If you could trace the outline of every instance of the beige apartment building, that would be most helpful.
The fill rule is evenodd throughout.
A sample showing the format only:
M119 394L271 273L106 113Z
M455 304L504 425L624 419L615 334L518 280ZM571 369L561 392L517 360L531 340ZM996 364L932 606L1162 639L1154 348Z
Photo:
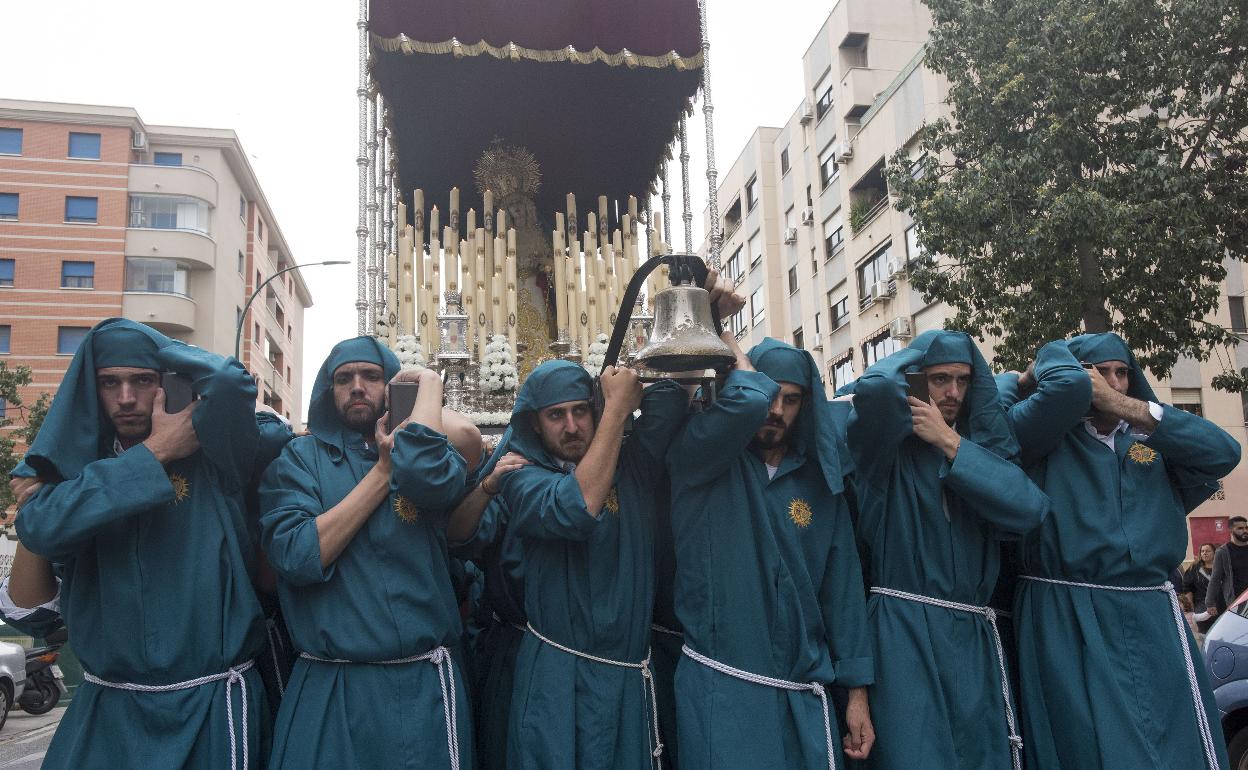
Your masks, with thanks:
M0 357L11 367L25 365L34 372L34 383L20 395L29 403L41 392L55 392L79 342L91 325L116 315L143 322L174 338L225 355L233 355L237 325L242 325L241 360L258 380L258 399L299 425L301 419L303 315L312 300L298 270L285 273L269 284L244 316L243 308L254 290L277 271L296 263L236 134L232 130L149 125L131 108L0 99Z
M892 208L884 174L885 161L903 147L917 160L917 132L924 123L946 113L946 81L921 65L932 17L919 0L839 0L803 57L805 98L783 128L759 127L722 178L718 199L726 239L721 254L725 270L749 298L745 309L729 321L742 343L755 344L768 335L810 349L820 366L829 393L856 378L875 361L907 345L916 334L941 327L951 313L942 303L928 304L909 284L909 268L925 256L908 215ZM1220 370L1218 362L1184 361L1156 388L1159 398L1209 418L1247 445L1248 399L1214 390L1209 383ZM1248 462L1224 481L1224 489L1197 509L1188 522L1193 543L1226 541L1226 516L1248 513ZM1228 261L1228 275L1217 321L1233 329L1248 330L1244 307L1245 279L1241 264ZM1248 351L1241 347L1235 367L1248 366Z

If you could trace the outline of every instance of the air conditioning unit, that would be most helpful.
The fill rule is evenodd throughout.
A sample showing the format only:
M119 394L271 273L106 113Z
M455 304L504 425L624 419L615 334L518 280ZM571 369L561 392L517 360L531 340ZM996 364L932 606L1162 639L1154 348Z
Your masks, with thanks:
M813 121L815 116L814 108L809 100L802 101L801 109L800 122L803 124L807 124Z
M816 351L823 351L823 341L821 333L816 333L813 338L811 350Z
M890 299L892 295L889 289L889 283L886 281L882 281L871 284L868 294L873 301L881 301Z
M900 261L893 257L891 257L885 261L885 270L889 277L893 279L900 277L904 275L904 266Z
M839 142L833 148L833 154L838 164L845 164L854 157L852 146L847 142Z
M784 232L784 243L789 244L794 244L797 240L797 227L787 227Z
M890 337L897 339L908 339L913 337L913 331L911 318L904 316L893 319L888 326Z
M139 228L144 226L143 215L143 211L131 211L129 218L129 227L134 228Z
M815 213L813 207L809 207L804 208L801 214L801 220L803 225L814 225Z
M132 135L132 150L144 150L147 146L145 133L140 131L135 131Z

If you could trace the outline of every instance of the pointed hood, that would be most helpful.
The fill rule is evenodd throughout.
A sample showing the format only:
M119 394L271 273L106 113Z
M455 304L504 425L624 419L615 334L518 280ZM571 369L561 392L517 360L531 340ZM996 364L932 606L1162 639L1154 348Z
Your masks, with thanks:
M400 364L396 356L377 339L369 336L361 336L342 341L335 345L319 369L314 382L309 408L308 429L310 433L323 442L343 451L348 444L358 439L359 434L348 427L341 421L334 398L333 387L333 374L343 364L360 362L377 364L382 367L385 380L389 381L399 372Z
M555 470L562 469L562 464L547 451L532 426L530 416L549 406L570 401L592 400L593 378L582 366L569 361L556 360L542 363L531 372L517 395L509 427L487 465L492 468L499 458L509 451L517 452L536 464Z
M1121 361L1127 364L1130 371L1127 395L1135 399L1154 402L1158 400L1133 354L1123 339L1115 333L1086 334L1073 337L1067 342L1068 350L1082 363L1097 364L1109 361Z

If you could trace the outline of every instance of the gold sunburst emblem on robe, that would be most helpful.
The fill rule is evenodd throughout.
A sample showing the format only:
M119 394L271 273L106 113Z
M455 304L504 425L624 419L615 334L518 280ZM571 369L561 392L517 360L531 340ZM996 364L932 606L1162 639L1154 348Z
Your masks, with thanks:
M810 506L804 499L796 498L791 501L789 508L789 517L799 528L805 528L809 526L812 520L813 512Z
M619 514L619 501L616 487L613 486L608 493L605 499L604 498L603 508L614 514Z
M1127 453L1128 458L1137 463L1145 465L1151 464L1157 459L1158 453L1152 448L1137 442L1130 447Z
M402 495L396 495L394 499L393 506L396 515L402 520L409 523L415 523L419 517L419 512L415 504L410 500Z
M175 473L170 473L168 477L174 492L174 504L180 503L189 497L190 485L189 481L182 475Z

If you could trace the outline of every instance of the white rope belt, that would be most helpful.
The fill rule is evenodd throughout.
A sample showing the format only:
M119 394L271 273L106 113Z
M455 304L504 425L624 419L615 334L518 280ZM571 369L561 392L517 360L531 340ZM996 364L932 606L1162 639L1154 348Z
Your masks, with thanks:
M1007 737L1011 750L1012 761L1014 770L1022 770L1021 752L1023 742L1018 730L1013 710L1004 650L996 620L998 613L994 608L951 601L883 587L871 587L870 593L982 616L987 620L995 644L1007 730Z
M342 659L330 659L318 657L303 651L299 656L308 660L324 663L366 665L396 665L420 662L431 662L437 669L441 691L447 734L447 742L451 770L460 770L460 756L457 729L457 712L452 657L446 646L440 646L424 654L396 659L377 661L354 661Z
M1172 609L1179 641L1179 645L1182 650L1198 728L1200 733L1207 763L1210 770L1216 770L1220 767L1207 713L1204 707L1194 664L1185 631L1185 620L1173 584L1169 581L1157 586L1112 586L1023 575L1020 579L1037 582L1080 588L1133 593L1144 592L1162 592L1168 595Z
M651 624L651 630L655 632L680 638L684 637L683 632L673 630L658 624Z
M254 666L254 659L231 668L224 672L166 685L151 685L123 682L111 682L84 671L84 680L94 684L114 689L136 692L151 693L162 693L190 689L206 684L224 680L226 684L227 723L230 734L231 770L237 767L237 742L232 704L232 691L236 684L240 686L242 707L243 757L243 768L249 768L247 686L243 674Z
M823 685L817 682L807 683L794 682L756 674L738 669L700 654L685 644L682 648L682 653L694 661L714 670L751 683L787 690L811 692L819 698L822 708L829 770L836 770L832 726L827 694Z
M526 629L540 641L562 652L597 663L619 667L640 670L643 680L643 696L649 700L651 714L652 744L651 754L653 767L659 767L663 749L658 719L657 698L654 681L650 667L650 654L648 649L645 659L638 663L621 662L589 654L564 646L542 635L529 622Z

